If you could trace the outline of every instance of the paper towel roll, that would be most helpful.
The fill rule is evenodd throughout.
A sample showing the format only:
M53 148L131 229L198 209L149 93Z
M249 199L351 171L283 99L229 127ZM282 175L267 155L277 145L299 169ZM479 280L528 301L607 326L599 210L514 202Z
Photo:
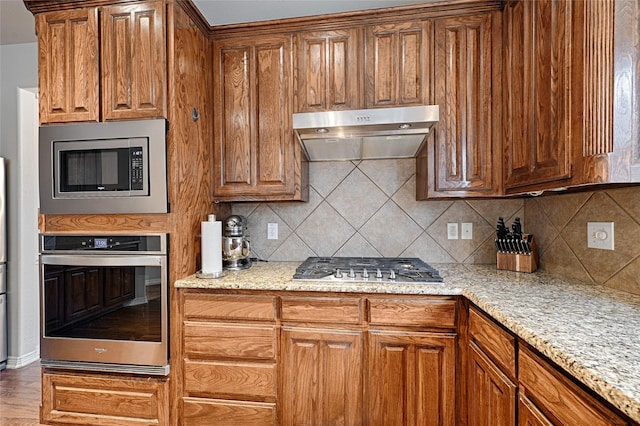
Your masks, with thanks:
M215 215L212 220L201 223L201 256L202 274L216 274L222 272L222 221L215 221Z

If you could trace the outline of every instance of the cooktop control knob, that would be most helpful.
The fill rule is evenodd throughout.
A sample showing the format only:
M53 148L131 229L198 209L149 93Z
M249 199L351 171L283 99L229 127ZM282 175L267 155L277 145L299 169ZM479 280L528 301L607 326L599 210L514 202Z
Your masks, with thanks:
M339 279L343 277L343 276L340 269L338 268L336 268L334 276Z
M362 277L363 279L367 279L369 278L369 274L366 268L364 268L362 273Z
M391 268L390 273L389 280L391 280L395 281L396 279L396 274L394 270L392 269Z
M381 270L378 267L376 270L376 276L375 274L376 279L382 279L383 277Z
M349 278L355 278L356 276L356 275L353 268L350 268L348 275Z

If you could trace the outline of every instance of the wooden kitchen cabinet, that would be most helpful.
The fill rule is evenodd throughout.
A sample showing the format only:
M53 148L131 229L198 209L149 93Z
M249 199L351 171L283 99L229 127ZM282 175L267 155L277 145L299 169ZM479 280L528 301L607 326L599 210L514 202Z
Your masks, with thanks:
M429 298L371 297L368 301L370 307L365 390L366 407L364 424L405 425L449 425L456 424L456 322L456 301L452 298Z
M167 69L166 56L165 11L164 1L106 6L100 9L101 33L101 66L102 108L103 120L133 119L166 117Z
M180 424L187 425L277 425L276 397L277 393L277 378L276 357L279 347L275 322L276 314L275 298L270 296L220 295L197 291L184 293L183 304L184 308L181 375L182 379Z
M65 323L66 324L82 319L101 312L104 308L103 281L103 273L102 268L96 267L67 268L64 273Z
M87 9L54 11L36 15L36 30L38 37L38 70L39 98L39 114L41 123L84 121L99 121L99 65L98 8Z
M471 306L469 310L468 327L469 339L468 350L467 395L468 424L474 426L513 426L517 423L516 412L517 397L516 358L516 345L515 338L490 319Z
M235 38L214 42L214 144L214 163L213 194L216 201L249 201L306 200L308 196L308 170L300 145L295 138L292 128L291 46L292 42L290 35L273 35L259 38Z
M626 421L567 378L554 366L528 348L521 346L518 353L518 360L519 370L518 377L520 389L520 405L529 406L528 411L542 414L534 417L543 419L547 417L553 419L552 423L566 425L586 425L597 426L626 425ZM524 419L518 424L527 424ZM540 420L540 424L545 424L544 420ZM525 416L531 416L528 412Z
M51 369L44 369L42 376L42 389L41 422L45 424L66 424L89 425L106 424L128 426L147 424L169 425L169 377L144 377L122 374L93 373ZM101 398L97 404L97 397Z
M430 104L431 96L431 76L430 65L432 48L431 21L402 21L377 25L370 25L365 28L365 108L417 105Z
M166 117L166 58L165 13L163 1L46 12L36 15L36 27L38 35L39 87L47 90L40 90L40 123L46 123Z
M502 193L501 176L501 85L502 29L500 12L487 13L435 19L435 41L434 45L435 69L434 78L435 82L434 103L440 106L440 120L434 127L426 147L419 155L417 161L417 199L448 197L496 196Z
M521 192L520 188L538 184L567 185L571 176L572 137L571 132L571 108L579 107L570 103L572 83L572 24L572 16L573 0L547 0L543 1L511 1L504 8L505 64L504 81L505 131L504 185L507 192Z
M362 107L361 95L362 45L362 31L358 28L351 28L328 31L304 32L295 35L294 94L294 112L311 112L331 110L358 109Z
M328 424L355 425L362 424L362 376L364 333L361 327L364 317L364 300L359 297L306 297L284 296L282 300L282 367L283 377L281 398L283 424L297 425L303 424L323 425Z

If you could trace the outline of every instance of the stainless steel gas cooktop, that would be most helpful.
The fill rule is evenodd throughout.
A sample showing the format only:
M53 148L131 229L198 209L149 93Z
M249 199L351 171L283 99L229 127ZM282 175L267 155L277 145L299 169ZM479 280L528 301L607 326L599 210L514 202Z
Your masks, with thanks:
M294 281L316 281L341 283L346 282L375 282L407 284L431 283L442 284L443 280L438 271L418 258L355 257L310 257L297 268L293 278Z

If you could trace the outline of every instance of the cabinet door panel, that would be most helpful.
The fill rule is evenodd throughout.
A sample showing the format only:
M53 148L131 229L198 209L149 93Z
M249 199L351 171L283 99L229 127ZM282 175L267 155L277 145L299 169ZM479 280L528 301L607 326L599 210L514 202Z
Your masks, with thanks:
M357 29L304 33L296 35L296 63L294 71L295 87L294 107L296 112L307 112L346 109L356 109L360 107L359 91L359 73L360 61L358 45L360 36Z
M430 33L430 22L410 21L398 23L371 26L366 28L366 63L365 80L366 108L385 107L403 105L417 105L430 103L430 88L429 55L431 42Z
M473 342L469 347L468 399L469 424L473 426L514 426L516 422L516 396L517 386L503 373L497 367Z
M96 8L79 10L50 12L36 15L36 24L38 36L39 87L47 90L40 90L39 99L40 119L41 123L81 121L98 121L99 71L98 42L98 13Z
M283 392L283 416L284 424L310 424L325 425L333 424L352 425L361 424L362 408L362 380L361 376L362 354L362 333L357 331L317 330L284 328L282 333L283 339L283 355L282 359L284 375Z
M500 73L499 62L493 58L499 58L501 42L499 20L493 18L500 15L488 14L438 19L435 24L435 102L441 109L439 123L435 126L433 140L434 146L429 165L429 196L484 196L497 194L500 190L500 162L498 125L500 118L500 86L498 77Z
M506 98L505 121L506 136L505 185L507 190L521 186L567 179L571 177L570 157L571 153L570 98L571 76L571 14L572 2L564 0L542 0L537 2L522 1L508 5L505 9L506 40L505 65Z
M166 65L164 21L165 21L164 2L151 2L132 5L118 5L101 8L102 24L102 85L103 89L102 100L104 120L136 118L153 118L166 116Z
M518 424L520 426L553 426L553 423L541 413L537 407L527 398L522 394L519 399Z
M368 382L365 388L369 394L366 398L369 404L366 424L403 425L455 425L455 334L409 333L371 330L369 339L367 372Z

